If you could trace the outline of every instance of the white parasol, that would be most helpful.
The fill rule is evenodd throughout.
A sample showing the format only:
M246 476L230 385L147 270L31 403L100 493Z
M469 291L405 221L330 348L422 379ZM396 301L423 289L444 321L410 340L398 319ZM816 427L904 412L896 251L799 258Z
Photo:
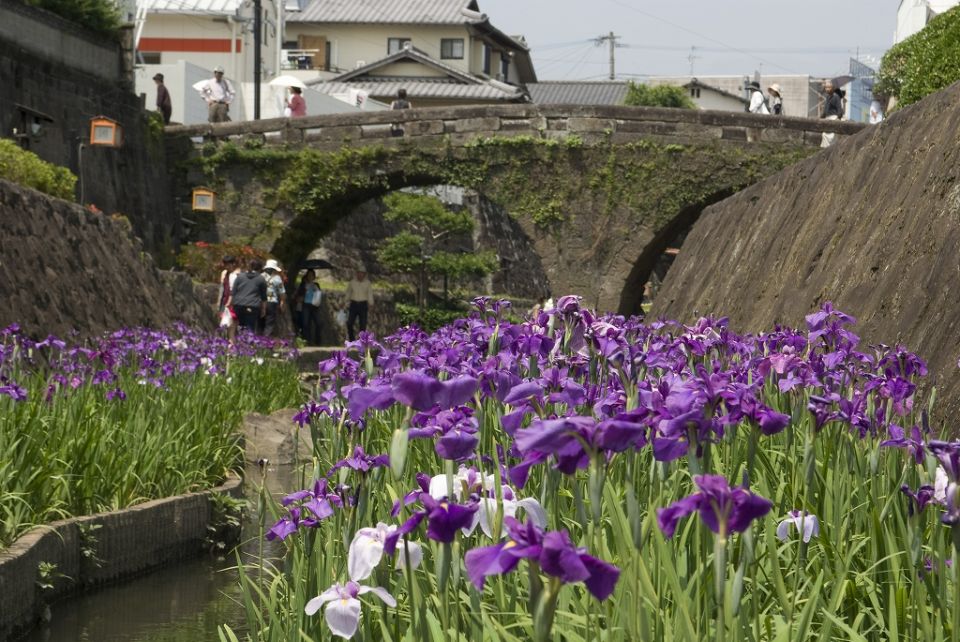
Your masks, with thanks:
M297 87L301 89L305 89L307 88L304 82L298 78L290 75L282 75L275 78L269 82L269 85L283 87Z

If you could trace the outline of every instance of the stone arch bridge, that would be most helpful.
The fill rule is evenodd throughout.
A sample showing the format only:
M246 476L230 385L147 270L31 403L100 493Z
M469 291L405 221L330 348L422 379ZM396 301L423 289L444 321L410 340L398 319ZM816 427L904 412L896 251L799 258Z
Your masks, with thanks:
M260 245L288 264L301 260L341 219L363 202L409 186L456 185L473 190L509 213L539 258L554 294L579 293L597 309L631 313L639 311L644 286L660 256L696 219L704 208L817 151L824 131L847 137L863 128L855 123L691 110L648 108L509 105L370 112L166 128L168 158L175 159L176 187L185 197L193 186L208 185L218 192L217 209L209 223L216 241L234 237ZM404 136L391 136L391 123L400 123ZM255 222L232 228L237 219Z

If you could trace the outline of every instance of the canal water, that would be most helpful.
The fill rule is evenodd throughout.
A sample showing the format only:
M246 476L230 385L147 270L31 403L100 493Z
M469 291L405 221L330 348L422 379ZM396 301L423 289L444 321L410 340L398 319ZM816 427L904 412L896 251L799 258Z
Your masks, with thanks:
M160 569L152 573L54 603L50 608L50 621L35 628L22 642L217 642L219 625L228 624L238 633L247 630L238 584L235 554L231 553L220 559L204 557ZM275 557L280 551L267 543L261 550L258 534L257 496L261 475L256 466L247 468L245 488L248 504L240 548L245 560L254 560L262 549L265 557ZM276 496L282 496L299 488L300 481L292 466L270 467L266 479L267 490Z

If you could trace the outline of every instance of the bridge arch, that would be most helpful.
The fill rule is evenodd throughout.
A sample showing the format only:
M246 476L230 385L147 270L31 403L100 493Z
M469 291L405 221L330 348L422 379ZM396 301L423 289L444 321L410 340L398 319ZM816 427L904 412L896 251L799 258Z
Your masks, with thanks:
M531 242L549 278L553 294L578 293L597 309L627 313L637 311L650 265L680 229L690 224L704 207L816 151L820 130L841 125L801 119L764 119L753 115L622 108L598 109L516 106L491 108L430 109L306 119L167 128L171 137L202 134L263 137L267 145L247 155L241 150L220 154L217 164L205 157L204 164L228 190L246 190L250 181L269 187L274 203L257 205L273 216L277 228L267 247L288 264L304 258L321 238L360 203L398 189L443 184L471 189L510 213ZM402 116L406 133L403 139L390 139L389 122ZM273 146L270 132L279 130L284 146ZM841 134L855 133L845 122Z

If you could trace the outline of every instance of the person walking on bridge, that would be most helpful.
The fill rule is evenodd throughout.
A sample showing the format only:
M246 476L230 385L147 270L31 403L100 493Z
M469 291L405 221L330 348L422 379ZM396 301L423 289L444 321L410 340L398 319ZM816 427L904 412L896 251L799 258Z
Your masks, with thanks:
M407 93L405 89L402 88L398 90L397 97L390 105L390 110L402 110L412 108L412 104L407 99ZM391 135L395 137L402 137L404 134L404 129L400 123L393 123L391 126Z
M199 87L198 91L208 106L208 121L212 123L225 122L229 121L229 106L235 98L235 92L230 82L224 78L224 70L222 66L217 66L214 70L214 77L204 82Z
M157 86L156 105L158 110L162 115L165 126L170 123L172 112L172 104L170 95L164 83L164 75L158 72L153 78Z
M831 80L827 80L823 83L824 103L821 118L828 120L841 120L844 114L843 99L843 95L835 87ZM821 147L829 147L835 140L837 134L829 132L823 132L821 143Z
M767 103L760 86L759 82L755 81L751 81L746 87L750 93L750 101L748 109L749 113L768 115L770 114Z
M769 97L769 103L772 114L780 116L783 115L782 94L781 86L776 83L772 83L767 89Z

